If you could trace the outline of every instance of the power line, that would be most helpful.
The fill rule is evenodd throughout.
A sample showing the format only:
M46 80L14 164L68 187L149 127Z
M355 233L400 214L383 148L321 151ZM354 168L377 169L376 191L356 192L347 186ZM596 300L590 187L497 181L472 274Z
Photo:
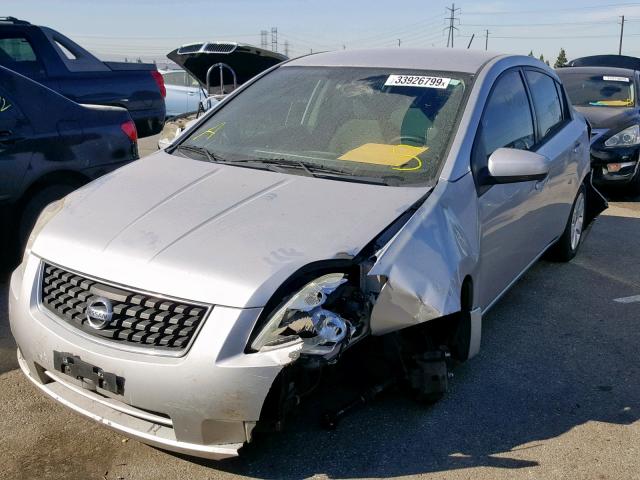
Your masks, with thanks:
M470 24L464 23L463 26L468 27L496 27L500 28L523 27L553 26L580 25L601 25L607 23L617 23L617 20L612 18L610 21L606 21L602 20L601 21L585 22L565 22L543 23L530 23L500 24Z
M491 10L484 12L465 12L465 15L481 16L502 15L507 15L531 13L543 13L548 14L550 9L546 8L546 9L527 10L515 11L517 10L491 11ZM609 7L623 7L640 6L640 2L635 2L631 3L622 3L608 4L593 6L585 6L569 8L553 9L554 13L566 11L578 11L586 9L603 9Z
M617 34L611 34L607 35L578 35L570 36L572 35L560 36L492 36L492 38L501 39L524 39L545 40L549 39L553 40L558 39L584 39L607 38L617 38L620 36ZM458 35L461 37L466 38L470 38L471 35ZM628 34L625 36L640 36L640 34Z

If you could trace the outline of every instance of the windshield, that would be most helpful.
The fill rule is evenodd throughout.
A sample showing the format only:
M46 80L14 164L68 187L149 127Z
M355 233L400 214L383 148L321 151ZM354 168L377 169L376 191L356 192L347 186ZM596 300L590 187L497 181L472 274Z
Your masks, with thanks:
M594 106L619 107L632 107L635 103L635 98L632 78L626 76L582 74L570 73L562 77L563 83L574 106L581 106L585 107Z
M457 116L461 109L470 76L443 72L334 67L285 67L278 69L261 79L224 105L177 147L178 152L195 158L254 168L285 169L290 173L356 181L368 181L390 185L422 185L430 183L437 177L447 147L454 134Z

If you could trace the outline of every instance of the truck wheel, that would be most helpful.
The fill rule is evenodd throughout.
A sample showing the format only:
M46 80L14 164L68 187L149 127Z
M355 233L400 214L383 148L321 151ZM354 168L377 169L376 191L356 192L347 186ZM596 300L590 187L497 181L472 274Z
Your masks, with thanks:
M586 198L584 185L581 185L573 205L564 231L562 235L549 251L549 258L554 261L567 262L574 258L581 244L583 237L583 233L585 213L585 204Z
M18 242L20 256L23 253L29 236L40 214L45 207L51 203L65 196L75 190L76 187L66 184L48 186L38 192L24 205L18 226Z

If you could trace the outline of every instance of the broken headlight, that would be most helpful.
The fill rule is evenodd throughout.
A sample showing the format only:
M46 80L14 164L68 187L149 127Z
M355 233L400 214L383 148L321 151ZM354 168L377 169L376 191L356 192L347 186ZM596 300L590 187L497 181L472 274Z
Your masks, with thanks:
M251 344L251 348L255 351L272 349L298 342L303 342L308 353L315 353L322 354L334 349L336 345L349 341L355 329L350 322L337 313L324 306L344 283L348 282L344 273L332 273L320 277L308 283L301 289L293 295L273 313Z

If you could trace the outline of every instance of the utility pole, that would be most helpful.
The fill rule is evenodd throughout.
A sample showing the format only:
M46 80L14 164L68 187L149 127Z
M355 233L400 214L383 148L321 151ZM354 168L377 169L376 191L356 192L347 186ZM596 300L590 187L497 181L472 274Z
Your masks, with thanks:
M473 33L470 39L467 49L470 49L471 46L475 36L475 33Z
M623 33L624 31L625 17L623 14L621 17L621 28L620 33L619 50L618 55L621 55L622 53Z
M452 8L446 7L446 8L450 13L450 17L446 18L450 22L447 28L449 30L448 34L447 47L454 48L454 30L458 30L455 24L456 20L459 20L455 18L456 12L460 12L460 8L455 8L455 3L452 3Z
M284 52L285 56L289 57L289 44L288 40L285 40L284 45Z
M487 29L485 33L485 50L488 50L488 46L489 34L490 33L488 29Z
M266 30L261 30L260 34L261 36L261 48L266 49L268 48L268 31Z
M278 32L277 27L272 27L271 30L271 38L272 48L271 46L272 51L277 52L278 50Z
M401 47L401 39L397 39L398 43L398 47Z

